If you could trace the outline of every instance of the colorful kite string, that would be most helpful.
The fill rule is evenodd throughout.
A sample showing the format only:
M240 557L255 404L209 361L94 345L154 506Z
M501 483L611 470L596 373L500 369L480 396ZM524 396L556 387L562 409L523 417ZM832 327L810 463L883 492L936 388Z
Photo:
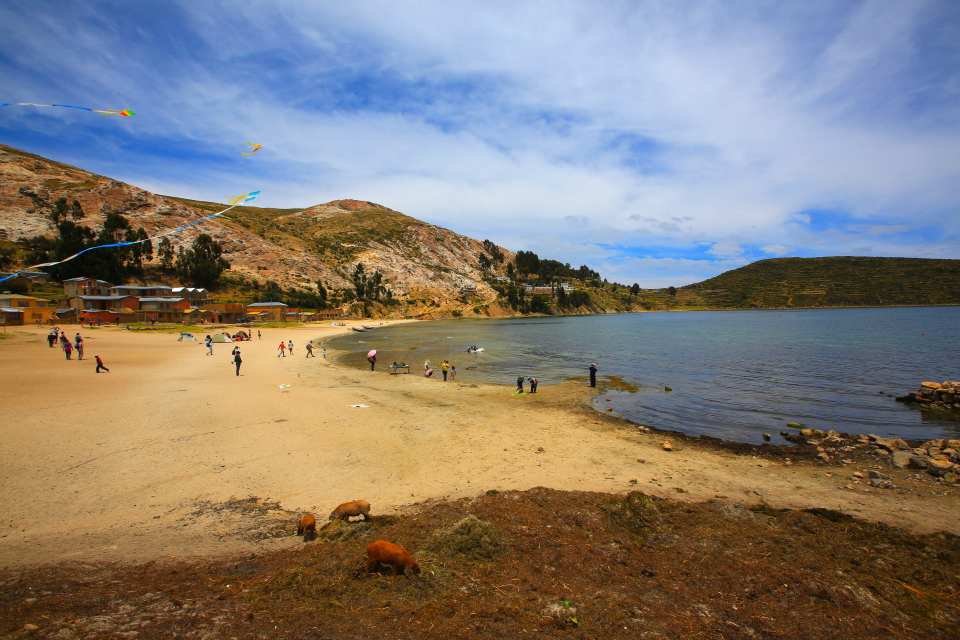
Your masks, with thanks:
M101 115L120 116L133 116L137 114L129 110L108 109L104 110L99 110L69 105L55 104L18 103L2 103L0 107L5 106L27 106L50 107L62 107L88 111L97 113Z
M55 266L69 261L89 251L106 248L127 246L144 243L150 241L174 234L187 228L220 215L232 209L242 202L247 202L256 198L260 191L254 191L243 195L243 196L231 197L232 201L229 207L223 210L208 216L199 219L177 228L145 239L90 247L63 260L31 266L13 273L3 278L0 278L0 283L16 276L20 273L34 269Z

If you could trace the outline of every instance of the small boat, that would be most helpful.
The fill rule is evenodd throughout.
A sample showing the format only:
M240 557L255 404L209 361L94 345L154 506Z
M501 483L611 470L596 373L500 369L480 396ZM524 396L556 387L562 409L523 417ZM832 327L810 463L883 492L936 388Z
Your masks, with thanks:
M368 331L364 328L358 327L352 327L352 330L358 332L364 332Z
M366 330L368 330L375 329L376 327L365 325L361 325L362 328Z
M477 346L472 346L467 349L468 354L469 353L474 353L483 352L485 348L475 347Z

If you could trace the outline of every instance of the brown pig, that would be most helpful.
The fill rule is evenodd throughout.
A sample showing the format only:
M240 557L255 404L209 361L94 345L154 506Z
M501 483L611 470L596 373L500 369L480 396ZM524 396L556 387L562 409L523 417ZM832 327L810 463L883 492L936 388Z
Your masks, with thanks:
M329 521L339 518L347 522L349 517L361 515L365 521L370 520L370 503L364 500L355 500L355 501L344 503L340 505L329 515Z
M304 542L309 542L317 538L316 525L316 520L313 514L308 513L303 515L297 530L297 535L304 535Z
M400 572L407 576L421 573L418 564L404 548L386 541L379 540L370 544L367 548L368 557L367 568L368 575L372 569L377 570L380 565L392 566L392 574L395 578Z

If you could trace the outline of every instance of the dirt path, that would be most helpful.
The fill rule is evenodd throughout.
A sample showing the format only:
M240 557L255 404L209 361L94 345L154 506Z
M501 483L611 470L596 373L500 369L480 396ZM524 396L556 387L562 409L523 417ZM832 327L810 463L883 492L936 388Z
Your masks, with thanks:
M324 517L337 503L358 498L370 500L376 513L391 513L417 502L476 495L490 489L526 489L536 487L622 493L635 488L661 496L699 501L718 497L782 508L822 507L923 532L960 532L958 493L932 483L907 483L904 472L894 478L899 490L846 489L851 471L867 466L827 467L806 463L792 464L728 453L690 441L673 441L674 451L663 451L664 435L639 433L636 426L590 409L590 389L578 384L542 385L537 395L512 396L512 387L473 385L464 371L456 382L335 367L328 358L304 358L306 341L328 337L343 328L319 327L263 330L263 340L240 344L244 361L240 377L235 376L227 344L216 344L214 357L199 343L179 343L175 335L112 329L85 330L89 362L69 362L42 339L47 329L9 328L13 338L0 341L0 415L5 443L0 452L0 498L4 505L0 535L0 567L75 561L119 561L226 554L291 546L297 539L282 535L292 512L310 510ZM216 507L253 496L278 503L260 511L280 525L273 527L243 519L241 510ZM276 358L276 342L292 338L296 345L293 357ZM95 375L91 356L99 352L112 371Z

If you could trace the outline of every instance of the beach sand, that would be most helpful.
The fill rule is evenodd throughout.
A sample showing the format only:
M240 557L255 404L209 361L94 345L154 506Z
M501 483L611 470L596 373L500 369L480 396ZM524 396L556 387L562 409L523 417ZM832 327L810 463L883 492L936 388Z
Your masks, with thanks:
M686 439L663 451L664 435L640 433L634 425L591 409L592 389L583 383L542 384L536 395L512 396L513 386L475 385L465 370L453 382L424 378L414 366L412 374L390 375L385 361L373 372L336 366L329 357L305 358L307 340L320 341L349 329L321 325L261 330L264 339L239 343L243 359L240 377L235 376L230 344L215 344L212 357L199 342L177 342L178 334L108 327L84 329L86 360L67 362L61 350L46 346L47 327L6 327L10 339L0 340L0 422L2 426L0 568L77 561L134 561L256 552L302 544L295 536L260 539L211 506L254 496L292 511L312 511L323 521L336 504L363 497L377 514L401 512L420 502L477 495L486 491L537 487L621 493L635 489L673 499L700 501L716 498L782 508L826 508L924 533L940 530L960 534L957 492L932 483L905 491L845 489L853 470L868 471L862 464L846 467L793 464L722 451ZM292 338L294 355L277 358L277 344ZM94 354L100 354L110 372L95 374ZM78 326L63 326L72 337Z

